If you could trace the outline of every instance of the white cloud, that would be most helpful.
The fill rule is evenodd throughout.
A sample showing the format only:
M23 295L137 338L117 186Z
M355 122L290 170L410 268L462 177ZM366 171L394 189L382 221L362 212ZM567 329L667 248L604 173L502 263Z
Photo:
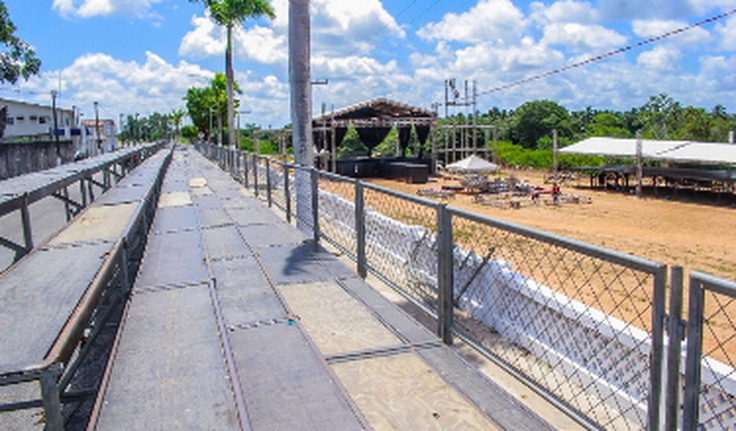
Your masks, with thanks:
M579 2L568 0L557 2L547 6L540 2L535 2L530 5L533 11L531 15L532 19L543 24L556 23L589 23L598 21L598 13L589 2Z
M588 25L573 23L564 23L562 24L550 24L544 28L544 35L542 39L542 44L557 45L564 45L578 52L598 51L620 46L626 43L626 38L612 30L599 25Z
M644 52L638 56L637 63L646 69L666 73L671 73L679 69L682 56L681 52L677 48L665 46L657 46L651 50Z
M418 35L426 40L453 41L468 43L491 42L501 45L518 39L526 26L526 22L522 13L508 0L481 0L478 4L467 12L459 15L452 13L445 15L441 22L429 24L418 31Z
M632 29L635 34L642 38L648 38L657 37L667 33L687 26L688 24L682 21L671 21L651 20L647 21L637 20L632 23ZM678 45L687 44L695 45L709 42L712 38L708 31L701 27L699 28L694 28L670 37L664 40L673 43L677 43Z
M132 15L141 18L150 18L154 17L159 18L151 9L154 4L159 3L164 0L53 0L52 9L58 11L63 17L76 16L82 18L89 18L97 16L104 16L116 14L121 14Z
M286 37L277 33L271 28L256 25L248 29L241 27L235 29L233 35L233 45L236 58L240 60L253 61L263 64L273 64L284 63L287 59ZM191 56L195 58L200 58L212 56L223 56L226 48L226 33L224 29L217 25L207 14L203 17L197 16L192 16L192 23L195 28L184 36L180 45L179 54L183 56Z
M718 34L720 42L720 49L727 51L736 51L736 16L732 16L725 23L716 25L715 32Z
M37 102L45 103L50 90L56 89L61 75L61 96L59 102L62 107L69 108L73 105L81 107L82 112L91 113L93 101L98 101L106 118L117 119L120 113L127 114L137 112L145 114L157 111L164 113L185 105L182 99L188 87L205 85L213 74L197 65L182 61L176 65L170 64L151 52L146 52L146 59L144 63L122 61L103 53L88 54L78 58L68 67L60 71L49 71L39 76L31 78L24 86L26 91L39 94Z

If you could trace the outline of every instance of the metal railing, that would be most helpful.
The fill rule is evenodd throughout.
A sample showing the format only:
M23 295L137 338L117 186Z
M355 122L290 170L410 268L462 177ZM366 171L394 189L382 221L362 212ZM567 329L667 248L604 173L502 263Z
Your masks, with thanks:
M454 208L440 203L328 173L237 151L229 159L225 151L200 144L198 150L231 171L233 177L264 201L282 211L302 229L311 231L315 239L326 241L354 259L359 276L371 272L409 300L437 319L437 335L449 344L455 335L467 342L589 429L682 429L735 427L736 419L736 373L732 359L736 353L734 283L692 272L688 320L681 319L682 268L673 267L670 277L666 265ZM686 362L681 342L686 326L688 349ZM705 341L706 351L696 349Z
M15 262L33 249L34 245L30 205L46 198L53 198L63 203L67 222L77 215L100 195L115 185L131 170L162 147L161 143L125 149L77 162L59 166L55 168L9 179L2 181L3 192L0 196L0 218L17 211L20 216L20 223L22 231L22 243L12 239L0 236L0 246L8 248L15 252ZM78 189L69 191L77 185Z
M93 400L98 390L98 381L89 382L89 376L79 371L90 362L91 351L100 347L95 342L110 322L117 322L128 297L145 248L147 234L153 220L164 175L173 155L169 151L160 163L160 170L136 208L123 233L111 246L100 268L46 356L40 364L29 364L18 370L9 370L0 374L0 387L27 384L38 381L40 385L40 399L0 403L0 413L33 408L43 408L46 430L64 430L66 422L82 402ZM146 150L146 155L155 153L151 148ZM155 146L156 151L161 147Z

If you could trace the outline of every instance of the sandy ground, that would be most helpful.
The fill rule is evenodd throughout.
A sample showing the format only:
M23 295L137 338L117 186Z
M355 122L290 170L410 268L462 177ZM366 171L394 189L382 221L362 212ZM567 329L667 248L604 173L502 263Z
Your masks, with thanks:
M687 312L688 271L696 270L729 280L736 280L736 206L733 202L697 203L680 200L669 200L665 196L640 198L621 192L590 189L587 177L562 184L562 193L591 197L593 204L523 205L519 209L499 208L475 203L472 195L459 193L445 201L448 205L549 232L644 258L671 266L682 266L685 272L684 301L685 316ZM730 316L736 315L736 301L721 296L705 295L705 316L708 329L704 331L704 353L728 364L736 362L736 341L733 337L734 327ZM437 179L427 184L410 184L388 180L370 180L375 184L415 195L419 188L440 188L443 184L452 185L460 184L450 179ZM511 174L534 185L546 186L543 181L544 173L535 171L507 172L505 176ZM605 295L595 295L597 303L605 308L616 305ZM625 315L620 318L628 321L632 316Z
M619 192L589 189L586 178L562 184L562 192L591 197L593 204L539 205L522 206L518 209L501 209L475 203L472 195L458 194L446 201L449 205L504 220L539 229L670 265L681 265L686 271L697 270L731 280L736 280L736 207L723 205L711 205L669 200L662 198L639 198ZM387 180L370 180L375 184L413 194L420 188L439 187L444 184L457 184L450 180L440 179L426 184L410 184ZM532 184L544 186L543 173L534 171L512 172L516 177Z

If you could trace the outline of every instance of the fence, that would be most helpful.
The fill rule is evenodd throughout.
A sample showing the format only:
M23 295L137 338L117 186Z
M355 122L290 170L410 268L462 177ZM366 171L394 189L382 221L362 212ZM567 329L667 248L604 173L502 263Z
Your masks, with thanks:
M666 265L453 208L439 203L320 171L279 162L264 157L201 145L199 150L219 164L271 206L277 207L300 226L346 253L355 261L361 277L369 271L437 319L438 334L447 344L457 335L507 370L590 429L696 429L726 429L736 426L736 379L732 357L735 350L734 283L692 272L689 321L681 320L682 268L672 267L670 276ZM687 331L687 350L681 341Z

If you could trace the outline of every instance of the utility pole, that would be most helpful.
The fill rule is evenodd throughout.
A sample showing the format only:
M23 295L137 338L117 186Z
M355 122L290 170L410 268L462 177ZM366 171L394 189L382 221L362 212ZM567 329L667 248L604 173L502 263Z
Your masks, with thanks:
M290 77L292 133L295 163L305 167L312 167L314 162L312 136L311 92L310 49L311 32L310 25L309 0L289 0L289 73ZM310 228L302 221L311 219L315 228L318 222L313 211L312 180L312 173L298 168L295 172L296 186L296 197L297 227L306 231ZM318 238L315 232L315 240Z
M124 115L125 114L121 113L119 115L119 125L118 127L121 140L122 142L123 132L123 121Z
M97 140L97 144L98 152L104 153L104 152L102 148L102 141L100 132L99 121L99 117L98 102L94 100L95 116L95 125Z
M57 110L56 105L57 91L52 89L51 93L52 99L53 122L54 130L54 139L56 147L57 159L57 165L62 165L62 158L61 154L58 130Z

